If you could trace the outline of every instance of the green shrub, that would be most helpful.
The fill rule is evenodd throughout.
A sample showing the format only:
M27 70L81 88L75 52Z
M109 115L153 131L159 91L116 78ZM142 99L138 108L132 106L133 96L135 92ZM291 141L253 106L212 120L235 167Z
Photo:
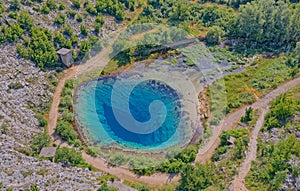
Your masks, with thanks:
M73 121L73 113L68 111L69 110L64 110L62 113L62 119L70 123Z
M122 153L116 153L112 155L109 158L109 163L113 165L118 166L125 165L128 161L129 159Z
M83 21L83 17L81 15L77 15L76 18L77 22L81 23Z
M82 35L87 36L88 35L88 31L85 25L81 25L80 30Z
M260 145L258 155L259 159L252 164L250 172L247 174L246 181L246 186L252 190L280 190L284 182L288 171L292 170L292 166L290 162L293 156L299 158L300 154L300 150L299 149L300 145L300 141L293 135L289 135L285 140L281 140L276 144L272 143L269 145Z
M12 43L15 42L23 35L24 31L20 26L19 24L10 24L10 26L8 27L4 26L2 27L2 31L7 41Z
M212 157L213 162L214 161L218 161L221 155L225 154L228 150L228 147L226 146L222 146L218 148L214 153Z
M30 57L30 59L34 61L36 65L43 69L45 68L43 67L53 67L57 65L58 63L58 56L55 50L54 44L52 41L52 32L47 29L43 28L39 28L33 27L31 29L30 37L32 37L25 42L24 41L23 45L27 52Z
M15 11L20 10L20 1L18 0L13 0L10 2L10 6L9 9Z
M185 166L183 170L180 174L181 175L181 179L178 186L176 190L179 191L185 190L194 191L203 190L207 188L213 184L215 180L216 175L215 177L214 171L215 173L215 168L213 164L212 163L204 165L198 163L195 167L189 164Z
M56 8L57 6L55 0L47 0L46 2L46 6L51 10L57 9Z
M59 10L65 10L65 5L62 3L60 3L59 6Z
M89 3L86 7L86 10L89 14L94 16L98 14L96 8L91 6Z
M86 147L85 150L85 152L89 155L93 157L96 157L97 156L97 152L92 148L90 147Z
M101 187L96 190L99 191L118 191L118 189L114 187L108 187L107 182L102 182L101 185Z
M80 140L79 139L75 139L74 142L74 146L78 148L82 146L82 144Z
M64 15L60 14L58 17L54 18L54 23L58 24L59 25L60 25L64 24L66 19Z
M1 126L2 130L0 131L4 134L7 134L9 130L8 127L8 125L6 124L2 124Z
M32 142L32 147L31 145L33 152L34 150L34 153L38 154L43 147L47 147L50 143L50 139L51 139L49 135L47 133L43 132L44 133L41 133L34 137L33 141Z
M105 23L104 16L103 18L102 14L99 14L96 18L95 22L101 25L103 25Z
M72 106L72 97L69 95L62 97L59 105L61 108L64 108L69 110Z
M275 127L280 127L281 125L282 124L286 122L287 118L291 117L296 111L297 109L297 102L293 99L289 97L285 94L278 96L275 100L271 102L270 110L272 110L266 115L265 122L265 128L268 130Z
M73 28L69 25L67 25L64 29L63 34L68 35L70 38L72 36L74 32Z
M83 167L90 167L85 161L82 157L82 155L80 151L77 151L73 148L69 149L69 148L64 147L62 148L57 149L55 156L55 161L56 163L61 162L66 164L70 163L72 166Z
M66 80L64 87L66 88L73 89L74 88L73 81L71 80Z
M55 127L55 132L60 136L61 136L62 139L65 140L70 144L71 144L77 139L78 135L76 131L74 131L71 124L65 121L61 120L59 121L58 121L56 129Z
M39 122L39 126L41 127L45 127L48 123L44 116L40 114L36 114L36 118L37 118Z
M81 4L79 0L72 0L72 6L76 9L80 9Z
M72 10L69 10L67 13L68 18L73 19L74 19L75 15L76 15L76 11Z
M222 41L221 40L225 33L221 28L217 26L214 26L209 28L207 33L206 40L208 43L209 44L218 44Z
M21 11L17 19L17 20L20 25L22 29L29 31L33 25L34 23L33 19L30 15L28 11Z
M231 137L234 137L236 140L240 138L241 139L244 141L245 145L249 144L248 143L248 138L249 140L248 134L248 130L243 128L239 129L234 129L223 132L220 136L221 142L221 146L227 145L226 144L227 140Z
M42 6L40 11L44 14L49 14L50 12L50 8L46 6Z
M14 90L20 89L24 87L21 83L12 83L7 86L11 89L16 89Z
M245 116L242 117L241 120L242 123L247 123L252 120L253 116L252 117L253 113L253 109L250 107L245 109L247 110L246 111Z

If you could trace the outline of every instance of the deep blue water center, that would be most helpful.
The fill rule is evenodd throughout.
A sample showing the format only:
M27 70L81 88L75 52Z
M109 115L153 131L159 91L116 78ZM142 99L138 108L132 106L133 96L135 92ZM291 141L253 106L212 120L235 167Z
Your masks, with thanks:
M175 144L180 141L175 135L176 131L180 124L181 114L181 108L180 97L175 90L163 83L158 81L152 80L143 81L134 87L130 94L129 101L129 113L137 122L146 122L150 120L151 116L149 111L149 107L151 103L157 100L161 101L164 105L166 110L165 118L161 126L156 128L153 132L145 134L138 133L130 131L122 126L116 118L114 111L115 110L120 108L112 108L116 105L112 105L112 92L117 78L110 76L97 79L89 82L83 86L78 91L75 106L80 124L84 127L86 132L91 136L93 141L99 143L108 143L116 142L125 147L138 149L149 148L159 148L161 144L166 147L165 143ZM114 103L121 103L127 100L121 95L113 98L116 99ZM128 87L124 86L117 86L120 95ZM157 109L158 116L160 116L161 108Z

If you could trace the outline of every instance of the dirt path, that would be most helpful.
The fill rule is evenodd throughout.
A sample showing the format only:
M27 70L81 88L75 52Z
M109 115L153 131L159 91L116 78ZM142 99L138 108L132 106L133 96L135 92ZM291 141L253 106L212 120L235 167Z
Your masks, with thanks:
M72 79L78 75L91 71L97 68L106 66L106 65L109 60L108 56L111 50L107 48L103 51L102 51L97 55L89 60L84 65L74 66L69 69L65 70L63 75L60 79L56 88L51 106L49 113L49 119L47 129L48 133L58 142L55 143L61 143L59 137L55 135L54 129L55 129L58 116L58 111L61 94L63 88L66 80ZM94 158L90 156L83 152L83 157L87 162L93 166L98 169L116 176L121 179L132 181L137 181L149 185L161 185L176 182L180 179L178 175L159 174L155 174L150 176L138 176L126 169L119 167L110 167L103 159L99 158ZM221 125L215 127L212 131L212 135L210 139L207 144L200 148L196 158L195 162L203 162L209 161L214 151L218 146L220 142L219 137L222 131L228 130L234 127L239 120L244 115L246 106L226 116L222 121ZM259 109L267 106L269 102L275 98L279 95L287 91L291 88L300 83L300 77L295 79L279 86L279 87L272 91L263 98L251 105L255 109ZM119 34L118 34L111 40L111 44L117 39ZM65 146L64 144L60 146Z
M218 146L220 143L219 135L224 131L229 130L235 126L240 120L241 118L245 113L245 109L248 107L252 107L253 109L257 109L266 108L270 102L271 101L281 94L285 93L286 92L290 89L299 84L300 84L300 77L298 77L288 82L284 83L280 85L274 90L270 92L265 96L254 103L248 106L245 106L227 115L222 121L219 126L216 126L212 131L212 135L207 143L202 147L200 147L198 154L197 154L195 162L199 162L204 163L210 160L212 156L214 151Z
M260 115L259 119L258 119L254 129L253 129L251 137L247 154L245 161L242 163L238 171L240 172L236 175L234 180L231 186L233 186L230 188L234 191L246 191L248 190L245 185L244 182L246 176L250 170L251 166L251 162L255 160L256 159L257 143L258 134L259 134L261 128L263 127L265 116L268 110L268 107L263 107Z
M64 86L66 80L71 79L75 76L78 67L76 66L77 67L72 67L68 69L63 72L63 75L59 80L58 84L54 93L52 102L49 113L48 118L48 124L47 128L48 134L54 138L55 140L58 139L58 138L55 133L54 129L55 129L58 117L58 110L61 97L62 90Z
M113 167L107 164L104 159L102 159L98 157L96 158L86 154L87 153L83 152L83 158L90 164L98 169L102 171L107 172L121 179L122 180L126 180L134 182L138 182L146 184L152 186L164 185L166 184L175 183L179 181L179 176L175 174L173 175L169 174L157 173L150 176L141 176L137 175L125 168L119 167Z

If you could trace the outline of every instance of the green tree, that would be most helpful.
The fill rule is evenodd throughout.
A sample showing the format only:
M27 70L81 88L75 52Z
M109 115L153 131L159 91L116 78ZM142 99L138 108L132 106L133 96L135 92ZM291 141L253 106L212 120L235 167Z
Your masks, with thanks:
M4 6L2 1L0 1L0 14L4 12L5 10Z
M87 167L88 166L87 164L82 157L82 155L80 151L77 151L73 148L71 149L65 147L57 149L55 156L55 162L61 162L66 164L70 163L73 166L83 167Z
M8 125L6 124L2 124L1 127L1 133L6 134L8 133L9 129L8 130Z
M81 5L80 1L78 0L72 0L72 6L76 9L80 9Z
M17 41L22 35L24 32L24 31L20 26L19 24L12 24L8 27L4 26L2 27L2 31L7 41L12 43Z
M42 30L38 28L33 28L31 32L31 40L29 44L29 47L32 51L32 58L37 64L39 66L43 67L44 65L48 67L55 66L57 63L58 57L54 48L54 46L51 40L47 34L49 32L46 30Z
M300 41L300 33L299 35L300 27L300 21L299 23L300 17L300 4L298 4L296 8L293 12L291 16L289 25L288 30L288 40L293 42L297 42Z
M85 25L81 25L80 30L81 30L81 34L85 36L89 35L88 34L88 31Z
M86 41L82 41L80 45L79 56L85 56L88 52L89 54L89 52L91 48L89 43L87 42L89 41L84 40Z
M206 36L206 40L208 44L218 44L222 41L221 40L225 33L221 28L217 26L214 26L209 28Z
M191 164L187 164L184 168L180 174L181 175L181 179L179 184L176 190L181 191L183 190L188 191L197 191L202 190L207 188L211 185L213 184L215 175L214 174L215 169L213 164L205 164L207 165L197 164L194 168Z
M18 0L12 0L10 4L10 8L9 6L10 10L11 10L15 11L20 10L20 1Z
M70 145L71 144L77 139L78 135L76 131L74 131L71 124L65 121L61 120L57 123L57 127L55 128L55 132L60 136L61 136L62 139L67 141Z
M46 6L51 10L53 10L57 8L57 6L55 0L47 0L46 2Z
M30 15L28 11L21 11L18 17L17 16L17 20L21 28L25 30L29 31L34 24L33 18Z
M73 120L73 113L68 111L69 110L65 110L62 112L62 116L63 120L64 120L71 123Z
M43 132L44 133L41 133L34 137L33 141L32 142L32 148L34 152L34 153L38 154L41 150L43 147L47 147L50 143L50 137L47 133Z
M252 120L253 110L250 106L249 108L246 108L246 111L245 116L242 117L241 120L242 123L247 123Z

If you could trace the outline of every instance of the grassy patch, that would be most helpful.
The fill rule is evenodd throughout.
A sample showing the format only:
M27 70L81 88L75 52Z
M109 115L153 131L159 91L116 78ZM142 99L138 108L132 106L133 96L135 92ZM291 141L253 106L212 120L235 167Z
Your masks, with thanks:
M279 58L269 59L260 59L255 62L254 65L248 68L243 72L231 75L226 76L221 79L216 81L210 88L209 86L208 96L212 99L211 103L211 107L212 117L211 122L218 123L226 113L229 113L232 109L239 108L244 105L253 103L260 97L264 95L269 91L276 88L279 84L292 78L289 74L292 70L292 68L286 65L284 56ZM209 92L215 92L212 94Z

